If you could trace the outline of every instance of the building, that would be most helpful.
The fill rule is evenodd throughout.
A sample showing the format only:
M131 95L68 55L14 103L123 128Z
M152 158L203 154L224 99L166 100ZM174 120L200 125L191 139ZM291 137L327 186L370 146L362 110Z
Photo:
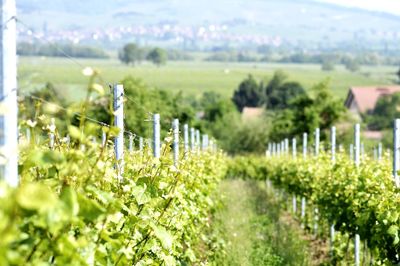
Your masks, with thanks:
M261 117L264 113L265 108L263 107L244 107L242 111L242 119L247 120L253 119Z
M377 87L351 87L347 96L345 103L345 105L351 113L353 113L355 117L360 118L361 114L370 112L374 109L379 98L386 95L390 95L400 91L400 86L379 86Z

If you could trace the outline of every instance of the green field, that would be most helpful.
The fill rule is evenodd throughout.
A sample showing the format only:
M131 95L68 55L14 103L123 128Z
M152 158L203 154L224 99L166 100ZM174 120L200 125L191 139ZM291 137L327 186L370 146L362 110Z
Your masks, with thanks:
M286 72L291 80L299 82L308 89L318 82L327 78L331 78L331 87L337 96L344 98L350 86L375 85L381 85L393 83L397 68L388 66L370 67L363 67L359 73L352 73L339 66L332 72L322 72L319 65L299 64L238 63L226 63L195 61L183 62L170 62L165 66L159 68L148 63L144 63L140 66L132 67L124 65L116 60L93 60L83 59L78 61L80 65L93 67L101 72L101 76L106 84L117 82L127 76L140 78L153 87L176 91L181 91L185 94L196 96L205 91L213 91L221 94L226 97L231 97L233 91L241 81L250 73L258 79L269 79L275 70L281 69ZM53 83L61 93L71 99L76 99L82 96L89 78L82 75L82 67L68 59L60 58L19 57L19 85L22 91L40 88L47 82Z

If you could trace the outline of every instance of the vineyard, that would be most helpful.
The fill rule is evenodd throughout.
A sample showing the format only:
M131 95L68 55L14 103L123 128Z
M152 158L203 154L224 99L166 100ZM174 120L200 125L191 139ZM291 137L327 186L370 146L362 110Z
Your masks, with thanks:
M0 265L163 265L167 266L206 265L265 265L269 266L298 265L400 265L400 119L395 119L388 142L386 121L377 124L386 114L359 114L364 124L349 116L341 101L333 97L327 80L312 85L309 76L320 79L321 72L312 65L294 72L295 65L264 65L265 69L285 67L306 81L307 89L281 71L274 72L270 81L254 79L251 74L239 84L233 98L222 96L214 90L231 89L250 68L258 79L266 73L250 63L233 65L231 71L225 64L197 65L197 72L181 62L166 70L147 65L131 70L134 66L120 64L115 61L79 61L58 46L48 43L62 60L43 58L42 64L36 65L36 59L24 58L18 70L16 50L17 24L42 42L44 38L15 15L15 2L2 1L0 40L0 110ZM340 83L335 84L336 93L345 95L343 88L355 80L362 83L376 82L369 76L345 75L339 70ZM377 104L396 118L399 113L400 94ZM361 131L371 125L381 127L382 138L365 143ZM176 93L149 86L135 76L156 76L154 86L168 84L167 89L180 91ZM82 64L82 62L102 63L108 73ZM381 68L379 76L394 75ZM77 67L73 72L67 65L67 61ZM57 90L50 80L63 85ZM35 87L44 82L48 82L40 89ZM233 74L229 80L222 75ZM209 78L215 82L209 88ZM386 104L395 109L387 111ZM63 99L59 94L71 95Z

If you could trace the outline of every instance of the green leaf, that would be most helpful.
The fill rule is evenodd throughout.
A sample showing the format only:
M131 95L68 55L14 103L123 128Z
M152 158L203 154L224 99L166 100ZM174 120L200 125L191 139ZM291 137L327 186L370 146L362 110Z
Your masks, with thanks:
M105 212L105 209L99 204L95 201L84 196L85 195L77 194L78 202L80 207L79 210L79 216L81 216L85 218L85 219L89 221L93 221L96 219Z
M142 184L144 185L139 185L135 186L132 190L132 193L135 198L136 202L137 200L138 205L142 205L150 201L151 199L151 198L148 192L146 192L147 187L146 184Z
M391 225L387 231L388 234L393 236L397 236L398 232L398 226L394 225Z
M60 197L61 199L64 203L67 208L67 211L70 216L76 216L79 212L79 206L76 191L71 188L72 187L66 186L62 189Z
M78 127L77 127L70 125L68 127L68 131L71 137L75 139L80 139L81 137L81 132Z
M38 183L28 183L21 185L18 190L16 197L17 203L23 208L29 210L38 210L42 211L47 210L55 206L57 202L57 198L54 192L53 192L46 186L42 184Z
M164 248L169 250L172 248L173 238L170 234L164 227L160 226L152 225L152 227L156 236L159 240Z

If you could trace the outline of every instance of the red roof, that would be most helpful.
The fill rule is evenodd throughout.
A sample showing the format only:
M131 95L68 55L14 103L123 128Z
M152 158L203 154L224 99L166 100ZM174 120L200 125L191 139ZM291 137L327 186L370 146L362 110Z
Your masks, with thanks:
M381 86L377 87L351 87L345 103L346 107L350 107L352 102L355 101L359 112L363 113L369 110L373 110L377 102L380 97L386 95L390 95L397 92L400 92L400 86Z

